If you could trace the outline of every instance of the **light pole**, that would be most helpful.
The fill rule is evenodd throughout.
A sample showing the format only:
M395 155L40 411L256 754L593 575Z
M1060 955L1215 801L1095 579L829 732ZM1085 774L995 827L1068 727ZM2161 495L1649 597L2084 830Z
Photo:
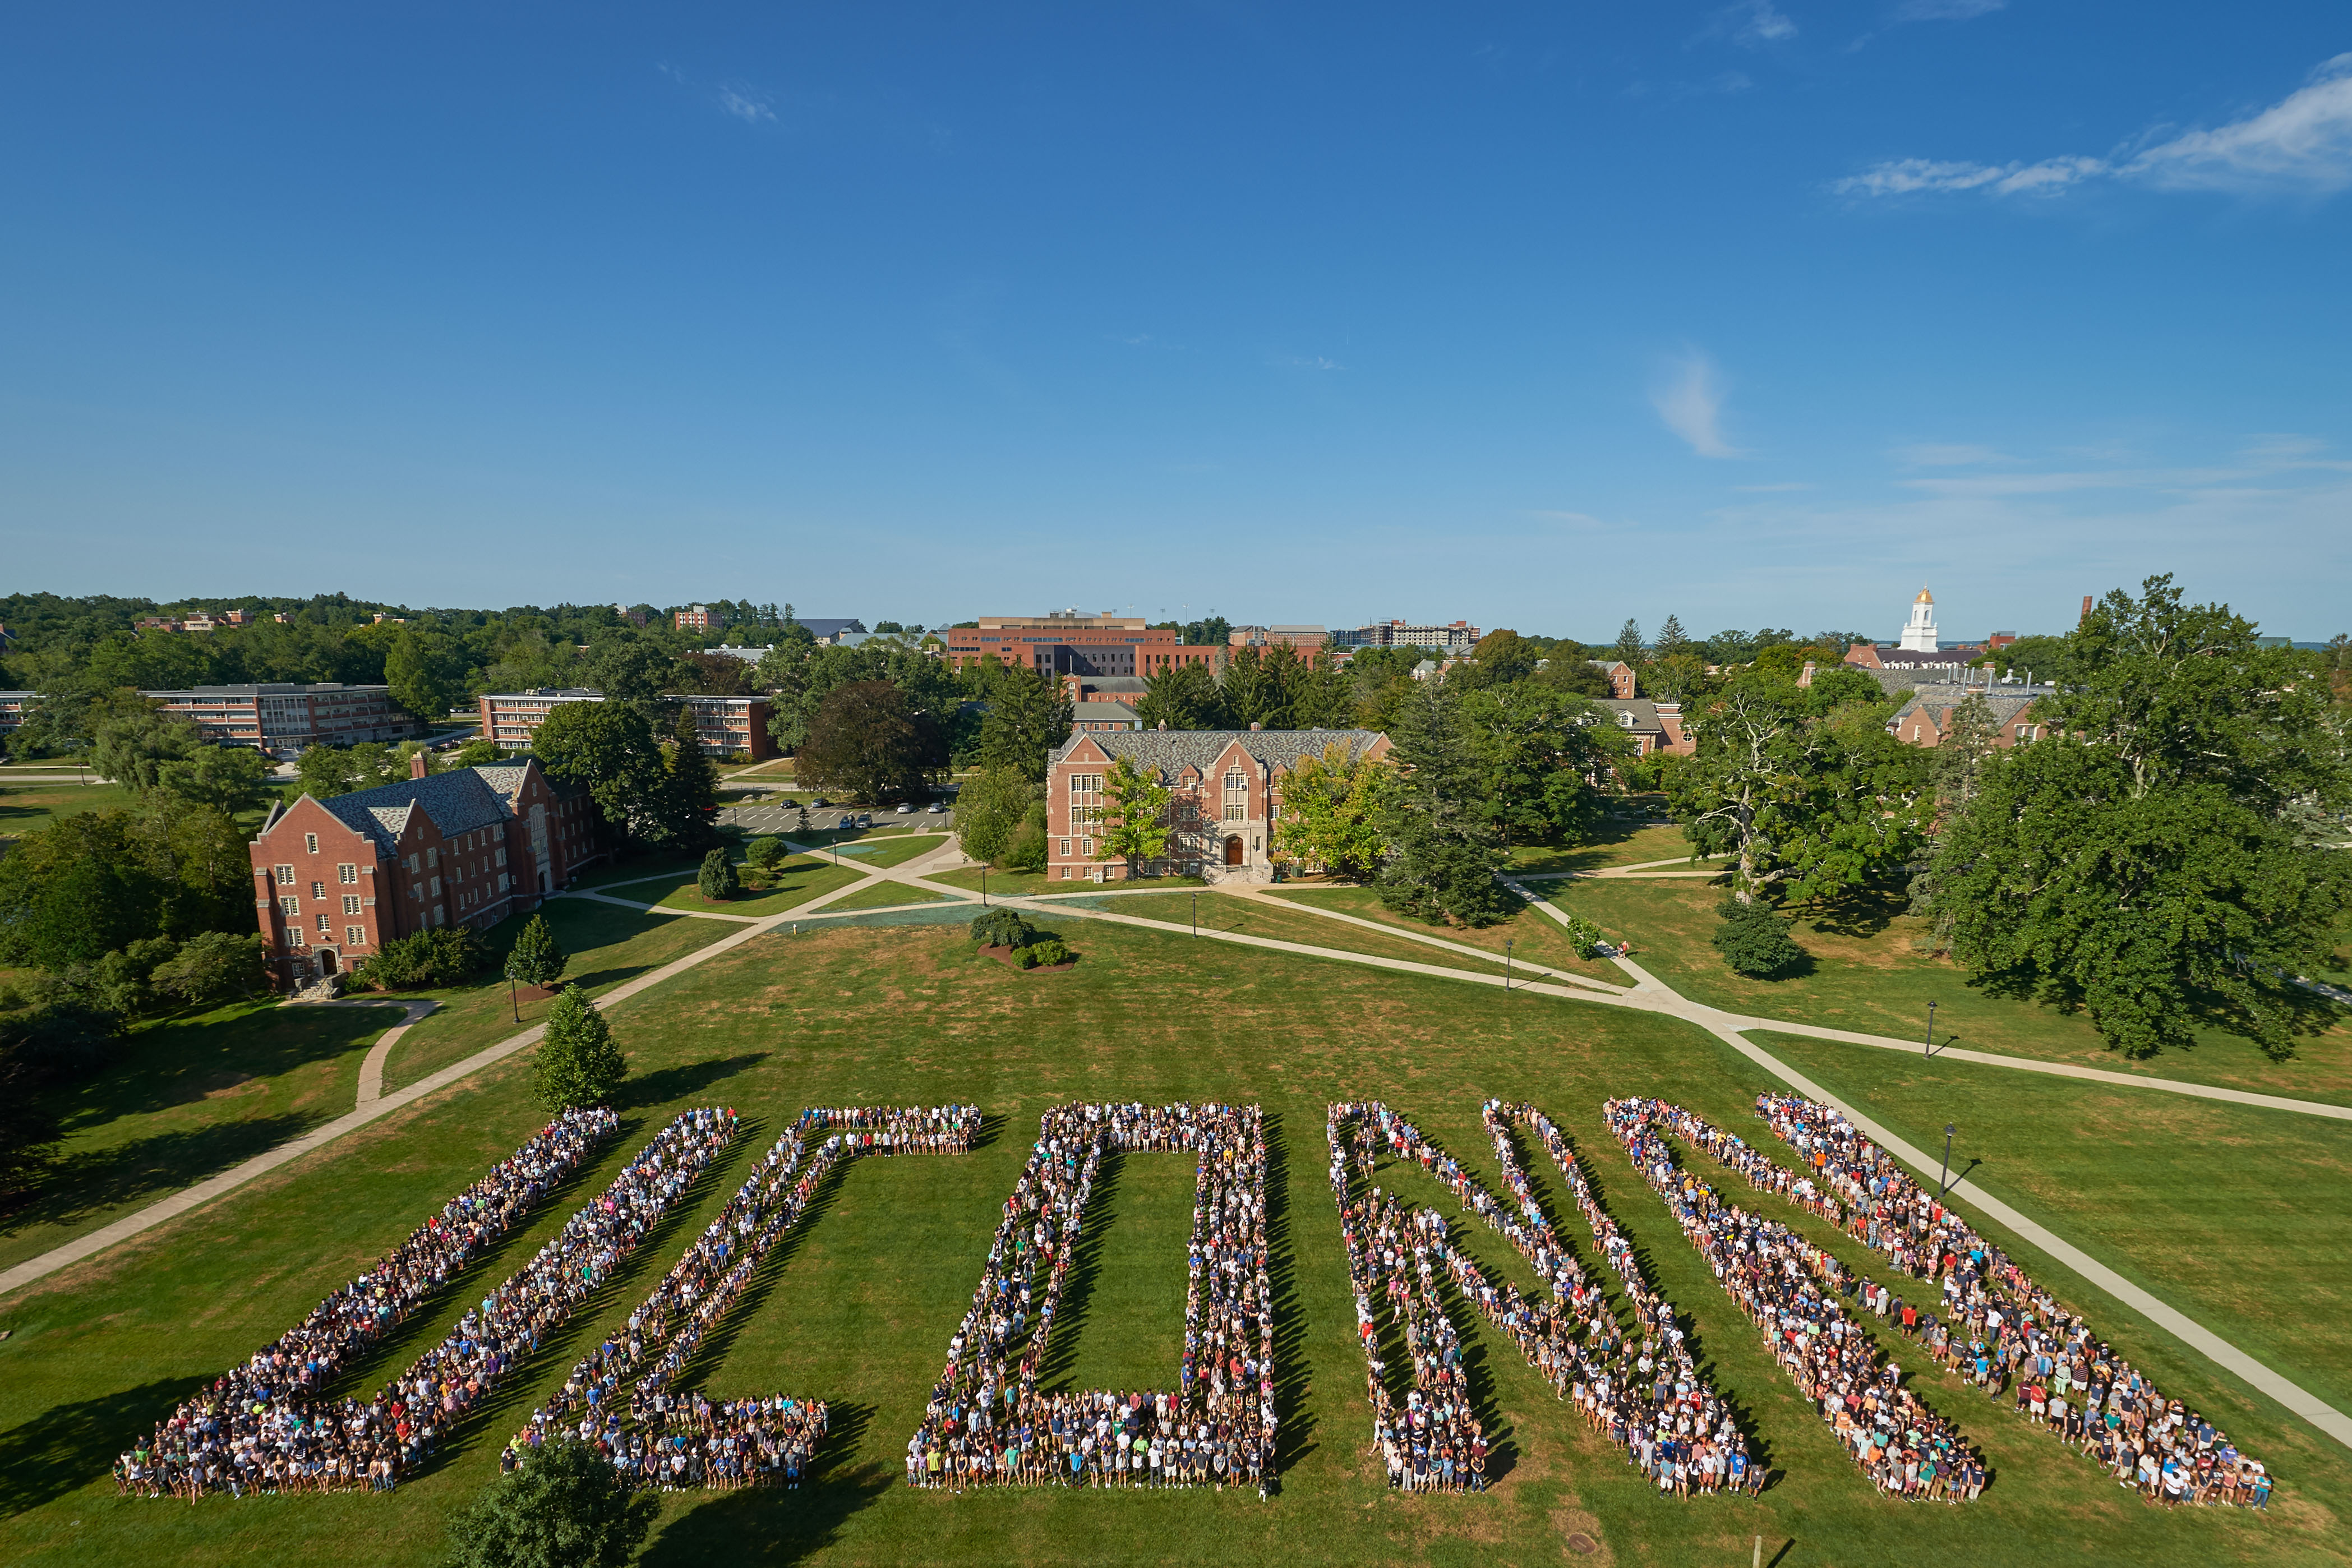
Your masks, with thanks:
M987 900L986 879L988 867L984 862L981 868L981 891L983 907L987 907Z
M1511 988L1511 959L1514 939L1506 939L1506 986L1507 994Z
M1937 1002L1931 999L1928 1005L1927 1038L1924 1055L1932 1056L1934 1034L1934 1019Z
M1952 1139L1956 1130L1953 1124L1948 1123L1946 1130L1946 1145L1943 1160L1943 1168L1939 1175L1939 1199L1948 1192L1948 1170L1950 1159Z
M1193 891L1191 895L1191 922L1192 937L1197 938L1197 891Z
M510 1006L513 1010L514 1022L520 1024L519 1002L516 984L513 977L509 974L510 996Z

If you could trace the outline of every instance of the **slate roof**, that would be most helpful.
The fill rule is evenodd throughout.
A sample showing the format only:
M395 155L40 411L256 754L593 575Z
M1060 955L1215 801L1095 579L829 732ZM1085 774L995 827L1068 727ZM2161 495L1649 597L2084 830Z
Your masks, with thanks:
M1139 695L1149 691L1149 682L1144 678L1127 676L1081 677L1081 685L1087 692Z
M1286 731L1162 731L1074 732L1070 740L1049 755L1049 763L1062 761L1080 741L1090 741L1114 759L1122 757L1171 777L1188 765L1204 774L1230 745L1237 742L1262 764L1286 768L1305 757L1320 757L1332 743L1345 744L1351 759L1381 739L1381 732L1360 729L1343 730L1318 729Z
M1092 722L1132 725L1138 721L1135 707L1121 703L1091 701L1082 701L1073 705L1073 721L1079 723Z
M514 816L514 803L528 770L528 764L496 764L451 771L327 798L318 803L348 826L371 837L386 849L394 847L408 825L411 811L421 809L445 837L492 826Z
M1664 732L1664 725L1658 715L1655 702L1651 699L1592 699L1596 706L1619 716L1613 721L1635 732ZM1633 717L1631 725L1625 725L1622 715L1630 714Z
M1951 710L1970 695L1985 695L1996 727L2007 726L2037 699L2051 694L2051 688L1995 688L1988 694L1981 687L1921 686L1888 723L1890 731L1922 709L1939 731L1948 728Z

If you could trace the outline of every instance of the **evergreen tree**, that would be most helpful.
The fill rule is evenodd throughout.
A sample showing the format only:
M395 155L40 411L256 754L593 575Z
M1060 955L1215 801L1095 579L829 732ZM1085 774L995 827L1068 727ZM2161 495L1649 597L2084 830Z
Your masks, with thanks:
M627 1074L625 1058L612 1039L608 1023L576 984L564 986L550 1007L533 1064L534 1090L541 1104L551 1111L607 1105Z
M1680 652L1689 646L1689 639L1676 616L1670 613L1660 627L1655 641L1655 653L1662 658Z
M650 1533L659 1510L655 1498L623 1487L611 1462L587 1445L558 1436L537 1449L523 1448L520 1468L499 1477L449 1520L450 1568L622 1568Z
M512 983L543 988L554 987L568 964L568 956L556 942L543 914L534 913L526 922L509 954L504 966L504 973Z
M1638 670L1644 659L1644 652L1642 634L1636 620L1629 617L1621 629L1612 647L1612 653L1614 659Z
M1806 952L1790 934L1785 921L1764 902L1727 900L1720 910L1720 923L1712 942L1732 970L1745 976L1762 978L1784 973L1806 959Z
M711 901L721 901L731 899L740 891L740 881L727 847L713 847L705 856L698 871L698 885L702 897Z
M1483 798L1486 773L1461 710L1461 696L1441 679L1423 681L1404 699L1392 738L1392 754L1402 775L1393 795L1387 832L1395 851L1377 880L1382 902L1390 908L1433 921L1447 919L1470 926L1489 924L1509 913L1512 902L1494 879L1498 836L1486 819Z
M1965 811L1977 794L1983 770L1996 753L1995 740L1999 731L1990 704L1981 693L1972 693L1953 710L1943 738L1932 752L1930 777L1935 788L1938 813L1946 816Z
M717 802L718 780L717 768L699 742L691 707L679 705L666 765L667 843L681 847L692 848L710 841Z
M1203 665L1180 664L1146 678L1147 689L1137 705L1138 717L1148 730L1164 723L1169 730L1213 730L1231 727L1225 712L1223 690Z
M982 725L979 755L983 767L1013 767L1034 784L1044 784L1048 752L1068 738L1073 714L1072 704L1062 696L1058 684L1046 676L1017 667L1002 672L989 693L990 708Z

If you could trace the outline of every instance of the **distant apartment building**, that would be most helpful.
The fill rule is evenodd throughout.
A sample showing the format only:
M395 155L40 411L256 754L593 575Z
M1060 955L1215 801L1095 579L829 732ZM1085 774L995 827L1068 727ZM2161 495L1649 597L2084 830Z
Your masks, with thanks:
M836 618L819 618L795 617L794 623L808 630L819 646L835 646L846 634L866 634L867 629L860 619L855 617Z
M695 630L708 632L713 629L713 619L707 605L696 605L688 608L674 611L676 628L679 630Z
M1319 625L1234 626L1228 630L1228 645L1233 647L1253 647L1263 650L1284 645L1305 656L1324 650L1328 636L1327 628Z
M1227 650L1222 646L1182 644L1174 629L1150 627L1145 619L1106 613L1095 616L1072 609L1026 616L982 616L975 626L950 628L945 634L948 658L959 670L992 657L1007 665L1031 668L1049 679L1066 675L1146 678L1188 664L1220 668Z
M706 754L761 760L778 754L768 727L772 703L766 696L723 696L689 694L664 696L663 701L683 705L693 714L698 739ZM551 712L569 703L604 701L604 693L589 688L530 689L520 692L486 694L478 700L480 734L506 752L531 751L536 731Z
M209 742L251 746L270 754L289 755L313 744L344 745L404 740L424 736L426 724L394 703L385 685L264 683L144 691L140 694L161 704L164 710L192 720Z
M1596 704L1634 742L1638 756L1663 751L1688 756L1696 752L1696 738L1685 731L1679 703L1636 699L1614 698L1599 700Z
M1365 647L1415 647L1464 655L1470 653L1481 639L1481 630L1462 620L1444 625L1408 623L1400 619L1331 633L1335 647L1351 649Z
M4 734L21 726L29 715L30 710L38 702L38 693L31 690L0 690L0 734Z
M1587 661L1595 668L1601 671L1611 686L1613 697L1622 700L1631 700L1635 696L1638 683L1637 673L1631 666L1621 660L1603 658L1593 658ZM1538 661L1538 668L1544 661Z

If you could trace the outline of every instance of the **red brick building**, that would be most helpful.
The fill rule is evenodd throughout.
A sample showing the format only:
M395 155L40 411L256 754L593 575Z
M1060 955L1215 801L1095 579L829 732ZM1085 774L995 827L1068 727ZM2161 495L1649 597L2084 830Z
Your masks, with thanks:
M258 927L268 944L272 979L288 987L326 974L360 968L387 939L454 924L481 929L537 903L607 851L600 816L584 791L549 780L534 762L464 769L424 776L422 753L411 763L419 777L320 801L307 795L289 806L273 806L250 847Z
M682 705L693 713L698 739L704 752L716 756L761 760L778 755L769 727L772 701L767 696L718 696L695 694L666 696L662 700ZM507 751L530 751L537 729L555 709L570 702L602 702L603 693L590 689L530 689L520 692L485 694L478 699L479 734Z
M1638 756L1664 751L1689 756L1696 752L1696 738L1685 732L1679 702L1614 698L1596 700L1596 706L1609 713L1619 727L1634 740Z
M1033 616L982 616L975 626L949 628L945 633L949 661L958 670L993 657L1005 665L1030 668L1049 679L1066 675L1148 678L1185 664L1196 664L1220 669L1227 649L1214 645L1183 645L1173 629L1151 629L1144 619L1110 615L1088 616L1071 609Z
M1078 731L1048 757L1048 877L1056 880L1122 881L1128 876L1124 861L1097 859L1097 836L1111 804L1103 787L1112 762L1123 757L1171 790L1168 854L1140 868L1148 875L1197 875L1212 881L1272 882L1272 825L1279 816L1282 778L1301 758L1318 758L1337 744L1352 759L1386 757L1391 746L1386 735L1365 730L1251 731Z

